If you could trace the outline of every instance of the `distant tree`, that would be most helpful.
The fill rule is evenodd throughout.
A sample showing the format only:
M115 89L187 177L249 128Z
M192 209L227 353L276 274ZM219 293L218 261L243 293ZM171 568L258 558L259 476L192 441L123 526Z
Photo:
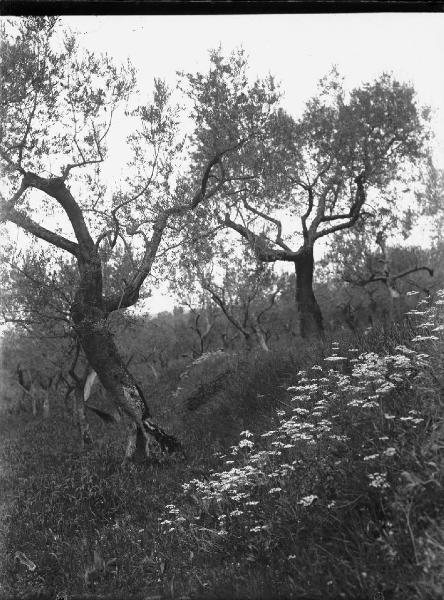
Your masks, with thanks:
M342 292L337 306L341 311L345 321L352 330L358 326L357 318L367 309L370 324L375 317L382 319L390 325L394 318L399 318L409 307L409 302L406 302L406 294L416 289L429 297L434 285L434 260L429 251L420 247L388 245L385 231L370 231L370 228L355 228L354 230L339 232L332 241L329 251L322 261L332 267L332 281L336 280ZM349 285L344 288L343 282Z
M427 134L428 111L417 107L413 86L398 82L387 74L346 94L337 72L321 80L318 94L308 102L303 116L296 120L274 105L271 117L265 123L260 136L247 144L233 162L231 190L225 189L213 197L212 204L216 221L236 232L249 243L259 261L266 262L286 261L294 265L296 276L296 304L300 319L300 332L303 337L323 335L322 314L313 290L313 277L315 265L314 250L317 242L338 231L354 227L371 207L378 204L382 195L393 191L387 202L392 208L396 208L395 182L407 178L407 166L421 159ZM217 59L225 73L236 73L220 79L218 104L208 92L207 82L192 80L196 114L201 125L197 136L202 157L211 147L211 140L233 120L237 98L246 98L242 90L246 80L247 60L242 54L235 63L218 55ZM259 94L250 96L251 108L261 101ZM263 113L270 109L263 103Z
M171 291L177 294L177 290L187 289L190 299L194 297L194 305L205 305L205 298L210 299L219 310L221 315L242 338L247 351L258 345L265 351L269 350L267 343L270 333L264 326L266 314L274 307L277 298L283 287L281 278L263 263L258 263L246 244L233 246L233 240L223 234L222 236L191 241L191 247L188 252L184 252L176 265L175 274L171 281Z
M429 224L432 242L437 246L444 242L444 169L438 169L429 155L423 170L422 188L416 195L423 215L429 218Z

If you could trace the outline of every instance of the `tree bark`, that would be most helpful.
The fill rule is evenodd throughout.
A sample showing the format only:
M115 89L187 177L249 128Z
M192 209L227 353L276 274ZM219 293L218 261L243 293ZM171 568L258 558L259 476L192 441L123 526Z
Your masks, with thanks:
M265 336L262 331L258 328L255 328L255 334L258 341L259 345L264 352L269 352L269 348L267 344Z
M322 314L314 293L313 288L314 260L312 246L304 249L295 262L296 282L296 304L299 316L300 324L300 336L306 339L313 337L319 338L324 336L324 330Z
M82 450L86 447L84 446L92 443L92 438L88 422L87 423L86 415L85 406L83 398L83 390L80 386L76 386L74 392L75 419L76 419L79 431L79 441L80 449Z
M35 391L33 385L31 384L29 392L31 400L31 404L32 414L35 418L37 415L37 399L35 395Z
M43 419L48 419L50 415L50 399L49 401L50 388L43 390L44 396L42 407Z
M107 314L102 307L101 281L102 276L99 260L80 265L81 279L71 311L74 328L80 343L90 365L95 371L109 398L116 408L120 407L132 420L131 432L125 456L128 460L158 459L161 454L181 451L180 443L150 420L150 413L142 392L120 356L106 321Z

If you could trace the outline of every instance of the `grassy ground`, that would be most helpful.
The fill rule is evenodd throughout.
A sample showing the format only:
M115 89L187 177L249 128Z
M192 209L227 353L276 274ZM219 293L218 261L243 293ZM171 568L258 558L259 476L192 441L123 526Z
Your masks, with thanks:
M125 437L119 429L106 430L94 420L96 443L84 453L77 450L77 434L69 417L56 409L49 420L12 417L2 419L1 430L10 432L5 463L10 490L6 506L12 511L5 543L3 598L53 598L65 592L68 598L112 595L116 598L332 598L416 598L442 598L444 594L444 497L442 492L444 463L442 332L412 344L415 329L398 327L389 334L378 332L358 338L335 339L296 355L285 349L272 355L243 358L231 366L233 372L215 398L191 413L180 409L165 380L151 395L158 415L187 443L188 461L121 468ZM14 557L19 550L37 566L32 571ZM439 318L436 312L423 318Z
M10 452L13 445L13 436L18 436L18 429L21 423L17 418L10 418L8 419L0 419L0 557L4 558L7 554L7 535L9 528L10 515L13 510L14 502L14 490L17 485L15 470L11 462ZM0 598L7 595L8 591L6 585L6 576L4 560L0 560Z

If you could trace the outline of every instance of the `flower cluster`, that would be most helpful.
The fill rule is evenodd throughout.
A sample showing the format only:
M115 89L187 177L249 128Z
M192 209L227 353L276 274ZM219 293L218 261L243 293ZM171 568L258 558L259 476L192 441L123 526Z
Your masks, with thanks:
M249 430L241 431L239 443L232 446L228 454L218 456L226 465L208 479L194 479L183 485L184 494L191 500L192 509L183 512L171 505L166 509L170 512L161 524L168 533L187 526L197 533L205 531L218 536L236 535L243 539L253 536L270 536L277 513L285 511L288 518L298 519L301 511L321 510L330 511L340 509L341 504L338 491L345 463L352 462L363 489L370 493L376 489L381 494L387 494L393 484L394 466L400 453L399 440L405 439L408 433L424 425L423 407L405 403L410 391L417 386L429 367L429 355L418 348L399 345L388 355L341 348L335 343L329 356L324 357L323 363L297 373L294 384L287 388L288 397L277 412L274 427L255 437ZM416 326L422 333L411 340L414 345L442 341L444 326L440 325L444 294L442 290L435 305L423 310L410 311L410 315L419 320Z

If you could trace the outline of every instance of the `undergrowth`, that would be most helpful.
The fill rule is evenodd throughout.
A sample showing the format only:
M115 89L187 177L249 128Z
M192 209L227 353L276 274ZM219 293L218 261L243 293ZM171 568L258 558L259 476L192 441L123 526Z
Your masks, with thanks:
M444 296L441 292L432 306L422 302L409 316L409 323L394 326L390 332L375 330L353 338L345 336L309 348L304 354L287 351L232 359L222 386L191 411L165 385L161 391L163 417L187 443L188 461L122 469L123 433L116 429L106 432L89 452L74 452L76 442L71 423L63 415L46 422L29 420L20 432L10 460L18 474L17 496L8 539L8 585L13 597L40 590L47 594L120 592L125 599L137 594L176 598L440 598L444 597L444 507L443 482ZM20 551L37 566L31 571L13 556ZM193 370L188 370L188 392L202 383L193 381Z

